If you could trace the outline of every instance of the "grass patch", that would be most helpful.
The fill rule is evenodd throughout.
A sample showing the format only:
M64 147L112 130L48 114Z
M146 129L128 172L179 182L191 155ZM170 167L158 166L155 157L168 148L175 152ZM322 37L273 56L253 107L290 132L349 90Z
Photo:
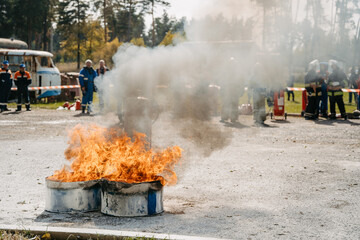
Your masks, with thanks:
M58 102L54 103L43 103L31 104L31 108L34 109L41 109L56 110L59 106L63 106L65 102ZM10 103L9 102L8 107L12 108L16 108L17 106L17 104L15 103ZM22 108L25 109L25 105L22 105Z
M288 113L301 113L302 111L302 92L298 91L295 92L295 102L289 101L287 99L287 94L285 91L285 111ZM32 109L39 109L56 110L59 106L63 106L65 102L63 101L59 101L61 102L51 103L39 103L33 104L31 105ZM356 103L353 96L353 100L351 104L349 104L349 93L344 93L344 100L346 111L349 113L354 112L357 108ZM251 104L252 104L252 98L248 99L248 92L245 92L241 98L240 99L239 103L242 104L247 104L249 99ZM98 104L98 94L94 92L94 104ZM302 84L296 84L295 87L299 88L303 88L305 86ZM16 103L10 103L9 106L11 108L16 108ZM74 101L69 101L70 104L75 103L75 99ZM337 114L338 113L340 113L338 109L338 107L336 107ZM329 113L330 111L330 106L328 105ZM267 106L267 111L271 110ZM219 109L220 111L220 107L219 105ZM23 107L24 109L24 104Z
M289 101L287 99L287 94L285 91L285 111L288 113L296 113L300 114L302 111L302 92L298 91L294 91L295 97L295 102ZM353 100L351 104L349 104L349 93L344 93L344 102L345 104L346 112L350 113L354 112L357 108L356 102L355 101L353 96ZM242 97L241 97L240 101L240 105L248 103L248 94L246 91ZM297 88L304 88L304 84L295 84L296 89ZM328 100L328 111L330 114L330 105ZM336 107L336 112L340 114L340 112L337 106ZM267 111L271 110L267 106ZM250 102L252 105L252 99L251 97Z
M57 239L52 237L50 233L44 233L40 235L36 235L31 233L30 231L12 232L4 231L0 230L0 240L44 240ZM157 240L156 238L136 237L114 237L111 239L118 240ZM72 234L70 234L66 239L70 240L75 239L81 239L96 240L100 240L103 238L101 237L95 237L81 238L80 236L76 236Z
M31 108L34 109L40 109L55 110L59 107L64 105L65 103L65 101L57 101L59 102L51 103L42 103L42 102L31 104ZM99 102L97 93L94 93L93 103L96 105ZM18 105L14 102L8 104L8 107L12 108L16 108L17 106ZM75 100L71 101L68 101L70 105L76 102L75 101ZM22 108L25 109L25 105L23 103Z

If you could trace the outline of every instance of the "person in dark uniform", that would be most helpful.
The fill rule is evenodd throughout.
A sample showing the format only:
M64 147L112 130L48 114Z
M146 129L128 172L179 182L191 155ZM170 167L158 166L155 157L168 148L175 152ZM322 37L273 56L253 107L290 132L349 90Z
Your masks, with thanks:
M25 64L21 64L20 66L20 70L15 73L14 78L14 82L17 87L17 95L18 99L17 110L15 111L21 111L22 105L22 98L24 98L25 105L27 111L31 111L30 105L30 101L28 87L32 82L32 80L29 72L25 70L26 66Z
M9 68L9 63L6 59L3 63L3 66L0 71L0 112L9 111L10 111L7 107L8 100L11 90L13 80L12 78L11 71Z
M351 73L349 79L349 88L352 89L357 89L358 87L357 81L359 80L359 73L358 68L357 70L355 66L354 65L351 69ZM353 97L354 96L355 101L357 104L358 98L357 93L351 93L350 91L349 96L349 102L351 105Z
M229 120L233 124L237 122L239 117L239 99L243 94L244 90L244 86L242 85L241 76L238 75L237 69L239 68L239 64L235 58L231 57L228 62L229 67L228 69L229 71L227 77L220 82L220 93L222 101L221 112L221 118L220 122L225 123Z
M328 116L328 99L327 84L329 75L328 68L328 63L326 63L322 62L321 64L320 62L320 70L319 75L321 79L321 90L322 94L320 98L321 103L320 105L320 109L322 117L327 118Z
M94 81L97 76L97 75L96 71L92 68L92 61L90 60L86 60L84 68L80 71L79 77L79 81L81 86L82 94L83 92L82 105L82 113L85 114L86 107L87 109L87 114L91 114L92 113L92 109L93 93L95 89L95 86Z
M101 85L103 84L103 77L106 73L110 71L106 66L104 60L100 60L99 64L99 68L96 70L98 78L96 80L96 85ZM99 98L99 102L100 112L102 112L104 108L104 95L103 97L104 91L102 90L102 86L101 87L97 86L98 94Z
M309 70L305 77L305 86L308 96L308 104L305 111L305 115L304 115L306 120L314 120L318 119L319 113L319 103L322 92L321 91L321 79L318 74L317 75L316 69L318 65L318 61L316 60L309 64Z
M251 84L250 84L253 91L253 117L255 125L260 127L262 126L266 126L265 122L267 114L266 113L266 108L267 90L265 85L264 87L264 80L265 76L264 69L261 63L257 62L255 66L252 76L251 80Z
M296 76L292 75L291 76L289 79L288 84L287 82L288 87L292 88L294 87L295 77ZM295 100L295 96L294 91L288 90L287 89L288 101L290 101L291 96L292 98L293 103Z
M331 113L330 118L332 119L336 119L336 114L335 105L337 104L340 111L341 115L342 118L347 119L347 116L343 99L343 95L342 88L344 88L346 84L347 78L347 77L343 70L341 70L336 61L332 60L331 59L330 64L330 65L333 71L331 75L330 73L328 85L328 91L330 103L330 109Z

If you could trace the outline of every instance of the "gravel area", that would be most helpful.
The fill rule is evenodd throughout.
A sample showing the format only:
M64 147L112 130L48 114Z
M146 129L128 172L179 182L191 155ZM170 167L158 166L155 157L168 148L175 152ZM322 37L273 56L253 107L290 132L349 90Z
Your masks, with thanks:
M236 125L226 125L219 123L217 118L213 119L212 129L207 125L197 127L199 136L191 135L192 128L180 121L174 122L166 115L162 115L154 126L153 135L154 146L180 145L184 150L184 158L178 169L179 181L177 185L165 187L164 196L165 212L159 216L136 218L120 218L105 216L100 213L62 214L55 214L44 212L45 200L45 179L64 164L64 151L67 146L67 130L79 123L84 124L94 122L109 126L117 123L117 117L110 114L106 116L81 117L71 111L36 110L17 114L13 112L0 115L0 173L1 177L0 198L0 224L30 225L99 228L104 229L145 232L237 239L360 239L360 147L359 120L314 121L306 121L300 118L291 118L286 122L268 122L270 127L258 128L252 126L252 116L240 116L240 123Z

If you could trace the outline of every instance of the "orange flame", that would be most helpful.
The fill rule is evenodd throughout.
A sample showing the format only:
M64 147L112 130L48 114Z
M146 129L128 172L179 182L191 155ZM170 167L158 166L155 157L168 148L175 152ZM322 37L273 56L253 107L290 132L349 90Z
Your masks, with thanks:
M55 174L49 178L50 180L66 182L72 182L87 181L105 179L112 181L131 183L135 183L159 181L164 185L168 184L172 185L177 183L177 176L174 170L175 165L180 161L182 154L182 149L177 146L157 152L152 149L149 150L149 144L146 140L144 134L136 133L133 142L131 138L115 129L109 129L95 125L86 126L78 125L72 129L70 135L69 146L65 152L65 156L67 160L71 161L70 169L64 166L60 171L55 171Z

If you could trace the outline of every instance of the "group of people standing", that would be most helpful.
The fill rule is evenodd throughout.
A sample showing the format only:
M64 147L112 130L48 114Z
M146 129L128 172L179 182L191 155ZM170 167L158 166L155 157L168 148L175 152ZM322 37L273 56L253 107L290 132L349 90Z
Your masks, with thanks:
M14 82L17 88L17 98L18 98L16 111L21 111L22 105L22 101L24 98L25 105L27 111L31 111L30 105L30 101L28 87L32 82L32 80L29 72L25 70L27 65L21 64L18 71L14 74L14 77L12 77L12 73L9 67L9 61L5 60L2 64L2 68L0 70L0 111L1 113L5 111L10 111L7 106L12 87Z
M342 118L347 119L347 115L343 98L344 93L343 93L342 89L347 87L349 80L345 72L342 70L337 61L331 59L329 63L320 63L317 59L309 64L309 70L305 77L305 86L308 97L308 103L305 112L305 119L310 120L316 120L320 115L325 118L336 119L336 104L338 107ZM355 69L350 77L351 83L355 81L356 76ZM328 115L328 98L330 102L330 115ZM356 80L360 79L357 76ZM328 73L330 69L331 73Z
M83 113L84 115L86 110L86 114L91 114L93 111L92 109L93 95L94 92L99 92L99 102L100 110L102 110L104 106L103 94L101 92L101 88L98 88L95 84L95 80L97 77L101 78L110 70L105 66L105 62L104 60L100 60L99 64L99 68L95 70L92 68L93 63L90 59L86 60L85 65L79 74L79 80L81 87L82 95L83 93L82 101L81 106L82 104L82 115Z
M275 74L278 70L280 65L277 58L273 56L263 56L262 60L257 61L250 69L241 69L248 74L246 74L241 78L234 73L232 77L237 79L230 81L222 81L223 85L220 90L222 103L221 109L221 118L220 122L225 123L229 120L232 124L237 123L239 116L239 102L240 98L244 93L245 85L247 90L249 106L252 97L253 102L252 106L253 118L255 126L261 127L266 126L265 122L267 117L266 104L272 107L272 99L273 89L277 87L277 83L273 81L275 75L279 78L283 77ZM229 65L235 68L238 66Z
M7 106L13 83L17 86L17 107L16 111L21 111L23 101L25 104L27 111L31 111L30 102L29 92L28 88L32 81L30 73L26 69L26 65L22 63L19 67L19 71L16 72L13 77L10 69L9 68L9 61L5 60L2 64L2 68L0 70L0 112L11 111ZM95 70L93 69L91 60L86 60L84 68L80 72L79 77L79 81L81 86L81 90L83 94L82 101L82 112L84 115L87 108L87 114L93 113L92 112L93 93L99 91L95 84L95 78L99 76L100 78L110 70L105 66L105 61L101 60L99 63L99 68ZM104 105L103 97L101 93L99 95L100 109L103 109Z

